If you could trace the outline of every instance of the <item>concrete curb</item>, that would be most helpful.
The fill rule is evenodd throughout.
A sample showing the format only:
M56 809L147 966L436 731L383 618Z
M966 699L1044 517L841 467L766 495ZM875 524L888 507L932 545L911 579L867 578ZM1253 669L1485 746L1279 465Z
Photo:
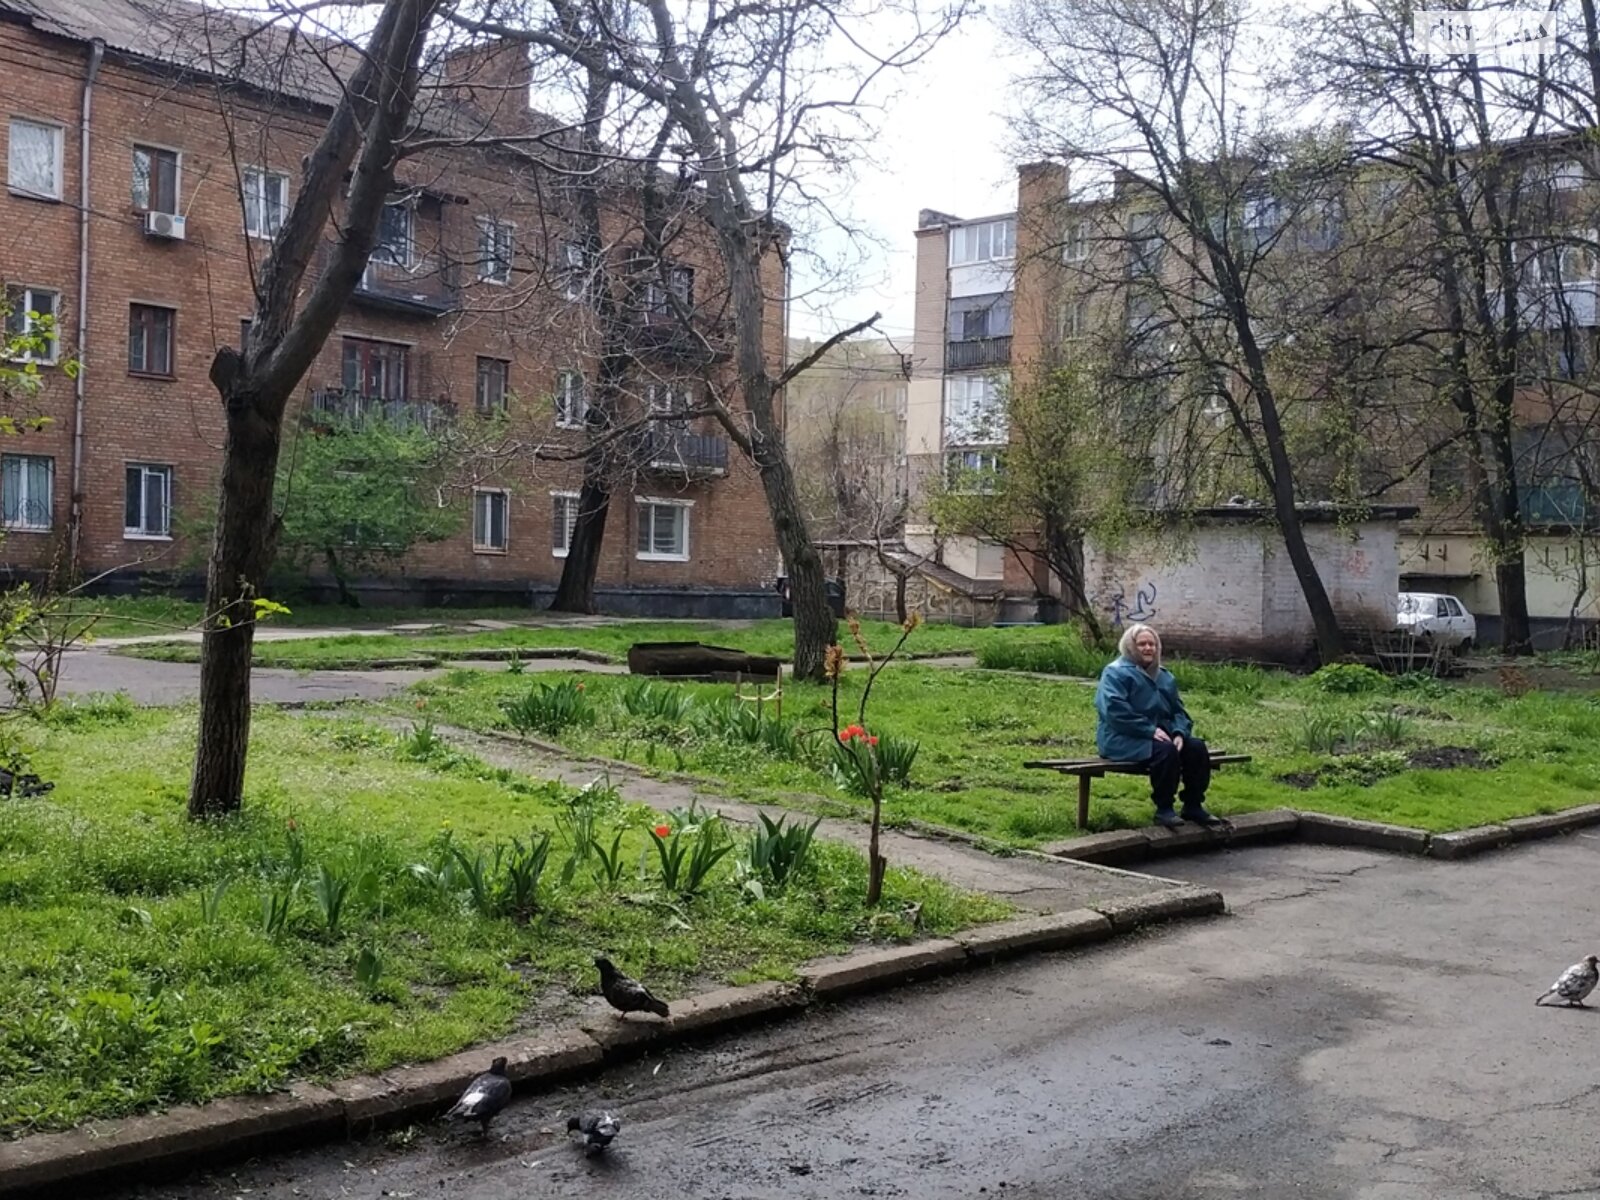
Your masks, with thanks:
M1576 830L1600 825L1600 804L1579 806L1555 814L1509 819L1504 822L1435 834L1415 828L1306 811L1274 810L1247 814L1231 819L1232 835L1199 828L1118 830L1043 846L1043 854L1093 865L1119 865L1142 862L1154 857L1225 849L1242 845L1289 841L1371 849L1385 852L1455 861L1522 842L1571 834Z
M803 966L797 984L771 982L721 989L674 1002L670 1019L597 1017L572 1028L477 1047L433 1062L339 1081L328 1087L297 1083L274 1095L237 1097L0 1143L0 1197L79 1195L96 1187L170 1175L275 1150L299 1149L319 1141L361 1135L434 1117L456 1100L464 1085L495 1057L506 1056L510 1078L520 1091L579 1076L678 1042L720 1035L755 1022L790 1018L815 1005L961 971L1012 957L1094 944L1158 920L1208 915L1224 909L1220 892L1187 886L1164 888L1148 896L980 927L952 938L866 951Z

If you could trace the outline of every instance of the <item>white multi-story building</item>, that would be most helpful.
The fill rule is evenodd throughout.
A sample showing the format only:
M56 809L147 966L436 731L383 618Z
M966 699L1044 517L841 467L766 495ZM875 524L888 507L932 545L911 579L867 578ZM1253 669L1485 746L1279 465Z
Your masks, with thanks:
M931 210L922 210L918 222L914 338L905 432L910 468L911 507L905 535L908 548L923 555L934 553L935 533L924 504L930 485L953 474L995 469L1008 439L1004 400L1010 377L1017 220L1015 212L966 220ZM947 537L939 549L940 562L951 570L974 581L1002 581L1005 556L1000 545L969 537Z

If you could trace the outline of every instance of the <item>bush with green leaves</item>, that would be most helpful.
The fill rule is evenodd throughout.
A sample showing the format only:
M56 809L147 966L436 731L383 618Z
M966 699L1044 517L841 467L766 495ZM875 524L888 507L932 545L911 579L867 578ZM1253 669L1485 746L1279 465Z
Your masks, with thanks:
M791 816L781 816L775 821L766 812L758 812L760 827L751 834L747 847L747 860L752 873L771 882L774 889L781 892L790 881L801 876L806 870L816 832L820 825L821 818L814 819L809 825Z
M594 724L596 713L587 696L584 682L565 679L553 683L543 682L535 684L522 694L501 701L501 710L509 726L523 737L536 732L556 737L569 728Z
M650 721L666 724L679 724L687 719L695 707L694 696L680 687L649 680L633 680L621 691L621 705L629 715Z
M1307 682L1314 690L1333 695L1354 695L1387 691L1390 686L1389 678L1373 668L1358 663L1334 663L1322 667L1309 676Z

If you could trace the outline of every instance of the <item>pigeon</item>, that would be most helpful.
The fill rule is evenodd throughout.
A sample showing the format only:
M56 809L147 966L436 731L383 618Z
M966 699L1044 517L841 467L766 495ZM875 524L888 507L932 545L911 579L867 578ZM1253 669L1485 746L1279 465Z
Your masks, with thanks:
M1582 1002L1600 983L1600 957L1591 954L1579 962L1567 968L1548 990L1536 999L1536 1006L1540 1006L1547 997L1554 995L1565 1001L1567 1006L1588 1007Z
M493 1062L489 1070L474 1078L446 1117L480 1122L482 1133L486 1136L490 1122L510 1101L513 1091L512 1085L506 1074L507 1060L499 1056Z
M596 956L594 962L599 971L601 991L608 1003L624 1017L631 1012L651 1012L663 1018L669 1017L669 1009L667 1004L654 997L644 985L620 972L606 956Z
M569 1118L567 1125L569 1133L574 1132L581 1134L586 1158L604 1152L620 1131L621 1121L609 1111L599 1112L589 1112Z

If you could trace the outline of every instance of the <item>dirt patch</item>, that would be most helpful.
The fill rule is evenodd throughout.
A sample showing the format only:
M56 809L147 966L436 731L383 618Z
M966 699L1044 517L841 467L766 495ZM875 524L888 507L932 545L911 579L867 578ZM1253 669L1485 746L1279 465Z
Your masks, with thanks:
M1494 764L1477 748L1443 746L1423 748L1409 753L1406 760L1411 767L1430 769L1471 768L1486 769Z
M1456 719L1448 712L1420 705L1402 704L1394 704L1389 711L1396 716L1408 717L1441 722L1451 722Z
M942 793L953 793L966 790L966 785L960 777L952 777L937 782L931 785L929 790Z

